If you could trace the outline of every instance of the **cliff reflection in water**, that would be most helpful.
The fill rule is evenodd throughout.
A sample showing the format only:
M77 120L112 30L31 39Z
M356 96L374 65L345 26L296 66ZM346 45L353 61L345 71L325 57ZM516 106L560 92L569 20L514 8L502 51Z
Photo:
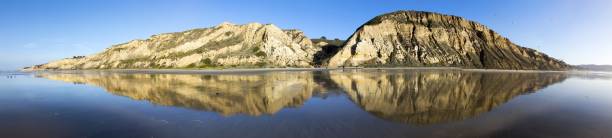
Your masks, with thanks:
M364 73L354 72L344 72L331 75L332 80L345 90L348 96L365 110L380 118L404 123L415 124L435 124L461 120L477 116L482 113L487 112L519 95L534 92L547 86L564 80L567 76L562 73L522 73L500 72L480 72L454 71L412 71L408 72L383 70L379 71Z
M63 74L49 73L39 74L36 76L53 80L60 80L68 82L89 84L101 87L114 94L127 97L138 100L145 100L160 105L183 107L194 109L217 112L223 115L227 115L243 114L256 116L264 114L273 114L286 107L296 107L302 104L313 95L313 91L322 88L313 81L313 74L310 72L281 72L258 74L233 74L213 75L191 74L125 74L102 72L96 72L92 73L85 73Z
M340 89L345 92L347 96L364 110L380 118L397 122L412 124L435 124L461 120L477 116L482 113L487 112L519 95L536 91L550 85L564 80L567 76L562 73L529 73L487 72L446 71L388 70L371 71L287 72L248 73L234 74L134 74L99 72L79 73L39 73L37 77L76 83L83 83L101 87L114 94L138 100L144 100L161 105L181 107L200 110L217 112L223 115L243 114L257 116L264 114L273 114L284 108L293 107L298 107L313 96L322 96Z

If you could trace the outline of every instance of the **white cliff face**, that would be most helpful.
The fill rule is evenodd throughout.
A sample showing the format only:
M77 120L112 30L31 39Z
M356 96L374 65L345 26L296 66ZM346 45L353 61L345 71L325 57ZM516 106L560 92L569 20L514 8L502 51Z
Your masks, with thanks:
M427 12L407 11L399 11L376 17L359 28L347 41L339 53L332 57L329 63L330 67L347 66L444 66L474 68L509 69L527 69L562 70L568 68L568 65L561 61L550 57L535 50L518 46L483 25L458 17Z
M155 35L145 40L134 40L123 44L115 45L100 53L94 55L60 60L28 68L32 70L51 69L143 69L170 68L250 68L273 67L300 67L327 66L331 67L346 66L426 66L499 69L528 70L565 70L570 67L564 62L532 49L519 46L481 24L458 17L427 12L407 11L398 11L376 17L363 25L345 42L338 40L331 41L321 40L315 40L316 44L305 36L303 32L296 30L283 30L271 24L252 23L243 25L237 25L229 23L223 23L215 27Z
M312 43L301 31L295 30L283 30L271 24L266 24L252 23L244 25L236 25L229 23L223 23L215 27L191 30L183 32L161 34L153 36L145 40L134 40L123 44L115 45L98 54L84 57L65 59L33 67L33 69L115 69L138 68L198 68L221 67L311 67L313 58L312 55L320 50L320 48L314 47Z

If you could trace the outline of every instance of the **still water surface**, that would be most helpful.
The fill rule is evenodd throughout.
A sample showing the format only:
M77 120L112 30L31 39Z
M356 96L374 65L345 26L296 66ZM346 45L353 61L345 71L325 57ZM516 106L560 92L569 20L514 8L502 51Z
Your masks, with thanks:
M462 71L458 70L362 70L358 71L283 71L205 74L146 74L99 72L56 73L46 72L30 74L2 74L0 80L0 137L166 137L170 138L189 137L383 137L598 137L612 137L612 76L605 74L539 73Z

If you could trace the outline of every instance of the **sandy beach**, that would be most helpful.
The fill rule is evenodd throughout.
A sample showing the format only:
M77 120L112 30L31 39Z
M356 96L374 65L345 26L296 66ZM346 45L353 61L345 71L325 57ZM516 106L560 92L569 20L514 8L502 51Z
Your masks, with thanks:
M344 68L255 68L233 69L114 69L92 70L51 70L29 71L23 71L26 72L45 72L68 73L75 73L98 72L127 73L137 73L160 74L208 74L231 73L254 73L259 72L282 71L322 71L345 70L362 70L366 71L371 70L458 70L470 72L507 72L538 73L547 72L564 73L592 73L594 72L580 71L576 71L572 70L564 71L537 70L512 70L490 69L466 69L455 67L392 67L374 68L352 67L348 67Z

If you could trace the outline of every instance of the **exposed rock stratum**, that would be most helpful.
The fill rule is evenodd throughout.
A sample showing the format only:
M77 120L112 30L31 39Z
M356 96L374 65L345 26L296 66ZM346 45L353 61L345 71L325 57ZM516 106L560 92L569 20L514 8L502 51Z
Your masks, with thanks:
M271 24L252 23L243 25L236 25L229 23L223 23L215 27L189 30L188 31L155 35L145 40L135 40L122 44L115 45L100 53L89 56L78 56L31 67L25 70L38 70L57 69L61 70L78 69L144 69L167 68L249 68L270 67L274 68L283 67L316 67L327 66L332 68L341 66L392 67L431 67L429 66L473 68L524 70L565 70L570 67L565 63L533 49L522 47L514 43L483 25L460 17L428 12L412 11L398 11L376 17L358 28L354 34L344 42L338 39L334 41L315 41L315 43L298 30L283 30Z
M513 43L509 40L483 25L460 17L427 12L413 11L398 11L375 17L363 25L349 38L341 50L330 59L329 66L333 67L344 66L441 66L471 68L504 69L551 70L564 70L569 66L562 61L552 58L545 54L529 48L522 47Z
M314 47L311 41L301 31L295 30L283 30L271 24L252 23L244 25L237 25L229 23L223 23L217 26L209 28L197 29L181 32L155 35L145 40L135 40L122 44L115 45L98 54L85 57L76 57L57 61L33 67L33 69L115 69L138 68L183 68L232 67L312 67L313 54L321 49Z

